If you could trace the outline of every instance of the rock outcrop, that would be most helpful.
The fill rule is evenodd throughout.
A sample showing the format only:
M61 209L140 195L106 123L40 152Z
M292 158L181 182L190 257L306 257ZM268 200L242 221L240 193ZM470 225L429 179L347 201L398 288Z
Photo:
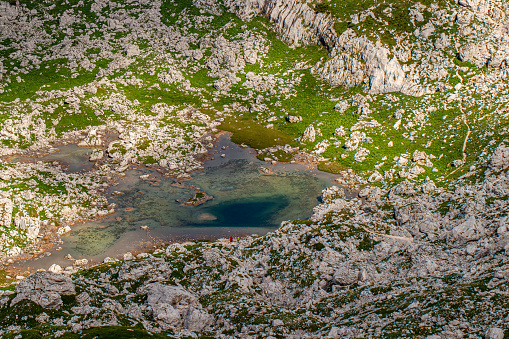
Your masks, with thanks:
M20 301L26 299L31 301L45 308L52 309L59 309L63 304L61 296L64 295L75 295L75 286L72 280L66 276L49 272L36 272L21 281L16 287L16 295L10 305L14 305Z
M308 2L297 0L251 0L247 1L229 0L224 2L231 10L244 20L248 20L257 15L261 15L265 16L275 24L276 30L282 34L284 39L289 43L296 46L314 43L324 43L328 48L332 48L335 43L336 34L333 27L334 21L330 15L318 12L309 7Z
M389 58L390 51L385 47L379 44L375 44L364 37L359 37L352 29L346 29L337 40L331 52L331 58L322 65L319 64L313 69L316 74L333 85L351 87L367 82L369 94L396 92L401 92L406 94L419 96L423 94L424 90L407 77L396 57Z
M144 287L141 293L147 293L146 307L155 321L159 323L163 329L174 328L185 328L194 331L203 331L207 326L211 324L211 318L207 313L201 309L201 305L197 301L197 297L192 294L181 287L166 285L159 283L153 283Z
M498 146L493 154L490 159L488 166L489 169L496 172L506 169L509 165L509 147L508 147L503 143Z

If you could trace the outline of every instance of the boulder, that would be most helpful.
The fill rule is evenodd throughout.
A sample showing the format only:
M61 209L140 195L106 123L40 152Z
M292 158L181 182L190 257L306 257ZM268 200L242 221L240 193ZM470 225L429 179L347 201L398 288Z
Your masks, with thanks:
M197 297L192 294L181 287L177 286L164 285L160 283L153 283L142 288L141 293L147 293L147 300L145 304L153 318L164 330L172 327L181 328L185 328L194 331L201 331L211 323L211 318L208 313L202 310L200 305L197 301Z
M368 182L372 183L374 182L383 180L383 177L376 169L370 176L368 179Z
M354 160L358 162L362 162L367 158L370 153L371 152L367 149L363 147L360 147L354 156Z
M61 236L67 233L71 232L71 230L70 226L67 225L59 228L58 227L57 234L59 236Z
M316 134L315 129L313 125L309 125L304 132L300 140L303 142L314 142L316 137Z
M194 307L190 307L184 320L184 328L185 328L191 331L198 332L203 331L206 327L210 325L212 321L212 319L209 314L205 311Z
M485 337L487 339L503 339L505 334L503 329L496 327L490 327L487 331Z
M62 272L62 269L60 265L56 264L52 264L49 268L48 271L54 273L56 273L57 274Z
M84 266L88 265L88 259L77 259L74 263L75 266Z
M96 161L102 159L104 155L104 151L100 150L95 150L90 154L89 161L94 162L92 161Z
M50 272L37 272L22 280L16 287L16 297L11 301L11 306L24 299L29 300L43 307L43 308L56 309L60 308L63 304L61 297L63 295L75 295L75 286L70 277Z
M351 151L356 150L359 146L360 143L366 141L367 139L365 132L355 131L350 135L350 137L345 143L344 147L347 151Z
M296 116L288 115L286 118L286 120L290 123L296 123L302 121L302 117L300 116Z
M131 252L128 252L123 255L123 260L130 260L134 259L134 257Z
M484 233L484 229L482 225L478 223L475 217L471 216L464 221L460 224L453 228L451 233L453 241L463 243L480 239Z
M422 38L427 39L432 35L435 30L435 28L431 21L430 21L420 29L420 33L419 34Z
M17 227L25 231L26 235L29 240L33 240L36 239L39 234L41 223L40 224L40 219L31 217L23 217L17 216L14 218L14 222Z
M350 285L356 283L359 279L359 271L350 267L346 266L342 266L336 270L333 276L333 283L337 285L344 286Z
M140 46L134 45L128 45L125 49L125 53L128 58L139 55L141 53L139 47Z
M350 107L347 101L340 101L335 105L334 109L340 113L343 113Z
M435 191L436 190L436 186L434 182L431 180L428 181L422 185L421 189L423 193L427 194Z
M330 186L323 190L322 189L321 198L322 202L325 203L331 202L335 199L339 198L344 199L345 197L345 193L343 188L336 186Z

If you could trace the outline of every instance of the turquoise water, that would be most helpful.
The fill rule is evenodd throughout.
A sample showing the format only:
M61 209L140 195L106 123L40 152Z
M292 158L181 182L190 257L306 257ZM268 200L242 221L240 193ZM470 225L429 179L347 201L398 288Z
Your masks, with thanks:
M308 218L317 204L322 189L333 184L336 176L318 171L310 166L302 165L278 164L273 166L257 159L253 150L241 148L230 141L228 136L222 135L211 153L211 160L206 161L204 170L192 173L193 179L181 183L188 185L194 185L215 198L201 205L192 207L182 206L175 200L186 200L194 195L195 190L173 186L175 179L165 178L154 170L143 168L136 168L128 170L125 177L109 190L109 200L117 204L116 213L93 221L82 222L71 226L73 232L63 237L62 250L37 261L37 265L44 268L54 263L66 266L71 263L63 258L68 253L77 258L86 258L101 262L106 256L117 257L126 252L148 248L162 243L179 240L206 239L253 234L264 234L277 228L282 221L304 218ZM260 171L260 167L270 167L274 175L263 175ZM150 174L149 180L142 180L138 177L145 174ZM141 230L139 226L148 226L150 231ZM119 196L112 195L114 191L124 193Z

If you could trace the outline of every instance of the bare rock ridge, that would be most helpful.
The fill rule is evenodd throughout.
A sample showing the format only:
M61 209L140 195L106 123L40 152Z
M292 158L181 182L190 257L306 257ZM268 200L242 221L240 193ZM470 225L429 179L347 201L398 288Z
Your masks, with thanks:
M389 50L381 45L376 45L364 37L357 37L353 30L348 29L338 37L334 28L334 20L330 15L318 12L311 8L308 3L297 0L259 0L246 2L236 1L231 1L228 6L238 15L245 20L257 15L267 16L275 24L276 30L283 35L284 40L295 46L317 43L324 44L331 52L331 58L322 65L315 66L315 73L334 86L352 87L367 82L370 94L395 92L400 91L405 94L420 96L425 92L422 88L407 78L397 58L388 58Z
M283 35L284 40L292 45L297 46L318 43L322 43L329 49L333 48L336 42L337 36L333 28L334 20L330 15L317 12L309 7L307 3L296 0L250 0L246 1L230 0L227 4L231 10L244 20L248 20L257 15L262 15L268 17L276 26L276 30Z
M397 92L399 91L405 94L421 96L425 91L406 77L406 75L396 57L388 58L389 50L380 44L375 44L364 37L358 37L353 30L348 29L336 39L336 43L331 53L331 59L327 60L322 67L320 64L315 67L315 72L323 79L328 81L333 85L339 85L350 87L362 84L367 81L370 94Z

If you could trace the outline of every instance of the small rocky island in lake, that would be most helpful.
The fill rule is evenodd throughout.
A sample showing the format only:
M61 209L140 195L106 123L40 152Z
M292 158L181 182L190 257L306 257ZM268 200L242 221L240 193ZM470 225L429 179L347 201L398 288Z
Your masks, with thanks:
M202 204L208 201L213 199L213 196L210 196L206 194L207 193L200 191L198 191L194 194L195 195L187 200L181 201L183 200L177 200L181 205L186 206L197 206Z

